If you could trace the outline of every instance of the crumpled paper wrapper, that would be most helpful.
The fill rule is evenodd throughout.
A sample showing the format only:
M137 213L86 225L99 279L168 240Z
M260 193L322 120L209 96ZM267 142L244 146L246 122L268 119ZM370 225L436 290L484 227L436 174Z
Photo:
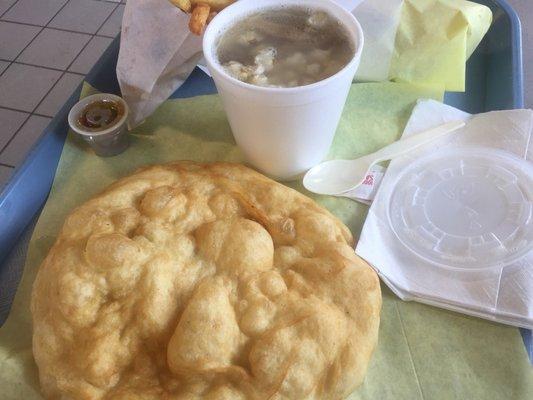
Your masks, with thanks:
M403 0L367 0L353 8L353 13L360 23L364 33L364 46L360 64L355 79L359 81L384 81L389 80L389 74L394 48L396 34L400 20Z
M440 86L449 91L457 91L461 92L465 90L466 62L477 47L488 30L492 21L492 13L488 7L472 2L460 0L405 0L396 36L389 75L391 79L436 87Z
M29 307L31 288L37 269L49 250L67 214L74 208L117 179L131 173L142 165L185 159L200 161L243 161L243 155L235 144L218 96L201 96L191 99L167 101L140 127L132 131L132 145L122 155L105 159L99 158L81 141L70 135L65 144L50 196L33 233L23 277L9 318L0 330L0 399L5 400L40 400L36 366L32 358L31 341L32 328ZM383 285L383 303L378 347L372 359L364 384L350 396L348 400L444 400L457 399L480 400L530 400L533 395L533 381L525 349L518 330L416 303L402 302ZM399 138L418 97L442 99L442 93L419 89L408 85L391 83L353 84L329 158L354 158L374 151ZM368 208L348 199L312 195L314 199L327 208L349 226L355 236L359 236ZM291 186L309 195L298 182Z
M356 79L360 81L382 81L391 79L425 85L435 88L457 91L464 91L466 61L489 28L491 21L491 12L487 7L463 0L335 0L355 15L361 24L365 37L365 45ZM137 126L148 116L182 84L202 57L201 38L190 33L188 27L189 16L185 14L167 0L134 0L126 4L123 20L120 52L117 67L117 75L123 96L131 109L129 124L130 128Z

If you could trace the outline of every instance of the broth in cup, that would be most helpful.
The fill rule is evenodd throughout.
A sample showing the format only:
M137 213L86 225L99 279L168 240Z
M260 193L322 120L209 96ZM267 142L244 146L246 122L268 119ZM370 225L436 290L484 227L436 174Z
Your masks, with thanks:
M334 0L239 0L217 14L207 27L203 40L203 51L207 66L213 78L235 140L247 162L264 173L279 180L292 180L322 161L326 156L333 140L354 76L359 65L364 44L363 31L356 17ZM310 69L306 68L316 63L310 58L319 54L318 50L328 55ZM231 67L235 72L228 71Z
M222 35L218 43L216 57L227 74L243 82L264 87L295 87L308 85L333 76L347 65L354 56L355 48L345 27L340 24L338 20L324 11L301 6L290 6L265 9L249 15L237 22Z

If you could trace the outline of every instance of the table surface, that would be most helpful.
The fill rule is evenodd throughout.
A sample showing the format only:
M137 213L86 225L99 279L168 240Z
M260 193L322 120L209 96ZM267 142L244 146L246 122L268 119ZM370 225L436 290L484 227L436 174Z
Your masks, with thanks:
M522 23L523 52L524 68L524 78L525 108L533 108L533 0L507 0L510 4L517 12Z

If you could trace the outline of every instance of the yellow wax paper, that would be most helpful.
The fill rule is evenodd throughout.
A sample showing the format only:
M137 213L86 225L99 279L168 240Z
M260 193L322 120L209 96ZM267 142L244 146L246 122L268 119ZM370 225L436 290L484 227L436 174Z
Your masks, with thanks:
M414 82L418 84L444 88L449 91L465 91L465 74L466 62L490 27L492 19L492 14L489 8L483 5L463 0L405 0L403 5L401 18L396 35L395 44L390 71L390 78L399 81Z
M145 123L133 131L131 147L124 153L112 158L98 158L85 145L70 135L66 141L50 196L33 233L23 276L9 319L0 330L0 400L22 399L27 400L40 399L37 372L31 353L31 318L29 310L31 287L37 269L47 253L66 215L74 208L117 179L148 163L160 163L177 159L242 161L242 155L235 145L218 96L204 96L183 100L166 101ZM379 342L364 383L349 400L438 400L461 399L470 400L533 399L533 378L524 347L517 329L415 303L402 302L383 285L383 304ZM418 98L441 98L443 94L396 83L353 84L330 156L338 158L351 158L373 151L398 138ZM368 208L350 200L319 196L312 196L344 221L358 237ZM292 183L293 188L304 191L299 183Z

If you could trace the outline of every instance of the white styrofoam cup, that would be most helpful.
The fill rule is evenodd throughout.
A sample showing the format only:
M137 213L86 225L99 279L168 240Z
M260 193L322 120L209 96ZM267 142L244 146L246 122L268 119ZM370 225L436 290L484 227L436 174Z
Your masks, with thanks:
M361 27L355 17L340 5L330 0L239 0L218 14L209 24L204 35L203 48L205 58L223 103L235 140L251 164L267 174L282 180L295 178L320 162L325 158L332 143L351 84L360 62L363 45L363 33ZM345 67L336 74L324 80L305 86L286 88L275 88L255 86L238 80L228 75L217 61L216 48L220 35L237 21L250 14L262 9L289 6L303 6L326 11L340 22L349 34L355 46L354 56Z

